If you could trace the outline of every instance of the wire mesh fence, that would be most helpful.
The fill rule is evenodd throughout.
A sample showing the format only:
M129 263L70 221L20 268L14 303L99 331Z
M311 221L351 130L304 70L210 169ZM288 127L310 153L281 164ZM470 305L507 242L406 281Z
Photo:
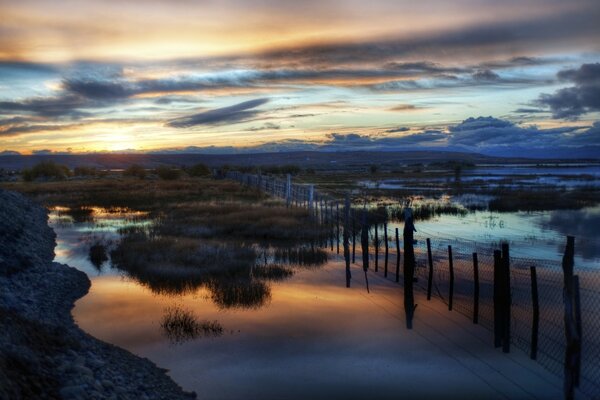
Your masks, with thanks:
M560 260L510 257L510 315L510 343L528 354L547 369L559 376L564 374L566 341L565 330L564 275ZM307 208L317 222L328 227L329 236L321 245L340 254L344 227L350 231L348 235L351 261L362 264L361 241L361 229L367 229L368 237L369 268L384 274L389 273L388 278L403 283L403 269L400 264L404 243L401 231L399 239L397 229L387 225L386 211L367 212L363 209L352 208L347 211L348 221L344 220L345 212L341 198L316 191L314 185L292 183L290 177L285 180L270 176L261 176L230 172L225 176L285 200L287 205ZM495 291L494 250L498 250L498 243L484 244L466 240L440 239L430 241L432 278L429 284L430 265L426 238L416 234L414 243L416 290L427 293L430 283L432 298L441 300L455 311L493 332L496 324ZM600 275L597 270L578 268L575 273L579 277L581 320L581 360L579 389L593 399L600 398ZM450 248L453 260L450 264ZM490 346L494 345L494 340L490 339Z

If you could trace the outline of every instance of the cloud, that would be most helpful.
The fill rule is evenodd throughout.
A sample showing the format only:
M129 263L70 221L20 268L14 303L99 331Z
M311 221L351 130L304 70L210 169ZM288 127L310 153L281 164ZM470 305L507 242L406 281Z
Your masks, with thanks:
M0 151L0 156L6 156L21 155L21 153L16 151L8 150L3 150L5 151Z
M487 69L483 70L479 70L475 72L472 76L475 81L498 81L500 80L500 76L491 70L490 69Z
M384 133L397 133L409 131L411 129L408 127L403 127L405 126L401 127L391 128L384 131Z
M249 129L246 130L251 131L256 131L273 130L277 130L281 129L281 126L277 124L269 122L268 122L260 126L247 128Z
M542 94L534 103L540 106L546 107L550 109L554 118L578 119L581 116L588 113L600 111L600 63L583 64L577 69L569 69L558 72L557 76L560 80L572 82L576 85L560 89L552 94Z
M418 110L424 108L422 107L418 107L414 105L410 104L400 104L398 105L393 107L388 110L391 111L399 111L397 112L413 111Z
M89 114L78 109L89 107L93 105L81 97L70 94L63 95L54 97L41 97L26 99L22 101L0 101L0 115L5 114L12 114L16 112L22 112L39 116L48 117L54 117L69 116L75 118Z
M230 106L215 109L171 120L166 125L177 128L186 128L198 125L207 125L211 126L218 125L239 123L251 119L261 112L253 109L268 102L268 99L262 98L247 101Z

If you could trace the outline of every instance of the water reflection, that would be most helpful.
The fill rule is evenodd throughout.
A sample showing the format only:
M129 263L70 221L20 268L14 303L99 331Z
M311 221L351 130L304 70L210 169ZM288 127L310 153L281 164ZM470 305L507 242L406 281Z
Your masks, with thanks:
M216 337L223 335L223 328L218 321L199 320L192 311L185 309L180 306L171 306L166 308L162 319L160 325L165 335L171 343L178 344L201 337Z
M595 207L579 210L559 210L550 212L547 217L542 219L541 224L544 228L557 231L564 235L576 236L576 252L586 259L594 259L600 257L600 207ZM561 247L559 244L560 251L564 251L564 242Z

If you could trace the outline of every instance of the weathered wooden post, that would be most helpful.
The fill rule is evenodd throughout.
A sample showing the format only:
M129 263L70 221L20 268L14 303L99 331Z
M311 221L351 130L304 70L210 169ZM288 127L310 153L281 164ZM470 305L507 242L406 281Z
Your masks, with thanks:
M400 264L401 254L399 236L399 229L395 227L395 240L397 253L396 262L396 275L395 282L399 283Z
M454 282L454 270L453 263L452 246L448 245L449 268L449 296L448 307L449 311L452 311L453 307Z
M336 221L337 225L336 236L336 251L338 255L340 252L340 221L339 204L340 203L336 202Z
M502 335L503 343L503 353L510 353L511 329L511 311L510 264L509 247L508 243L502 243L502 282L503 286L502 293L502 315L503 321L502 325L503 331Z
M388 255L389 250L388 239L387 226L387 222L384 222L384 236L385 252L384 277L388 277L388 263L389 253Z
M501 316L501 288L500 284L501 278L501 258L502 258L500 250L494 250L494 267L493 298L494 322L494 346L497 348L502 346L502 335L503 329L501 325L503 320Z
M378 228L377 220L374 225L374 235L375 255L375 272L378 272L379 250Z
M479 275L478 255L475 251L472 255L473 259L474 279L474 293L473 316L473 323L478 325L479 305L480 292Z
M346 267L346 287L349 288L351 280L350 259L349 239L350 217L350 197L349 193L346 193L344 215L343 243L344 255ZM338 233L339 236L339 230Z
M286 191L285 196L286 194L286 202L288 209L291 205L291 192L292 194L291 187L292 189L291 180L291 174L287 174L286 187Z
M414 239L413 232L416 231L413 223L412 210L407 206L404 211L405 215L405 221L403 233L404 249L404 306L406 317L407 328L412 330L414 313L415 309L413 287L413 283L415 264L414 247Z
M309 187L308 198L308 204L309 210L311 215L313 215L314 207L313 201L314 199L314 185L310 185Z
M369 293L368 277L367 273L369 266L369 228L367 220L366 210L364 208L362 212L361 231L361 243L363 264L363 268L364 272L367 290Z
M532 307L532 328L531 345L530 358L536 361L537 357L538 346L539 330L539 298L538 293L537 274L535 265L530 267L531 279L531 285Z
M335 223L333 215L334 215L333 203L329 201L329 218L330 238L330 248L332 252L334 249L335 232L334 227Z
M428 268L429 266L428 273L427 294L427 301L431 300L432 285L433 277L433 262L432 257L431 242L430 237L426 239L428 258Z
M354 210L352 210L352 263L356 262L355 261L356 241L356 216Z
M576 306L578 302L575 291L579 288L574 275L574 236L568 236L565 252L562 263L564 279L563 293L564 309L564 321L566 342L564 366L564 391L565 399L574 399L574 392L575 388L578 384L579 379L578 375L581 356L581 328L577 323L578 316L577 315L579 311Z

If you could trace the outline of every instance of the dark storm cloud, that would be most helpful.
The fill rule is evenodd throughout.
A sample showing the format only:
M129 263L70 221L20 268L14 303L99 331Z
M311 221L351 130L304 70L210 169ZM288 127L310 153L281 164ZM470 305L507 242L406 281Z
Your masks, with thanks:
M185 128L200 125L207 125L211 126L215 125L230 124L237 123L249 120L258 115L261 112L253 109L268 102L268 99L262 98L247 101L230 106L214 109L191 115L171 120L166 125L178 128Z
M575 86L564 88L557 91L552 94L542 94L535 103L540 106L549 108L554 118L578 119L581 115L589 113L600 111L600 63L593 64L583 64L577 69L570 69L561 71L556 75L560 80L574 83Z

